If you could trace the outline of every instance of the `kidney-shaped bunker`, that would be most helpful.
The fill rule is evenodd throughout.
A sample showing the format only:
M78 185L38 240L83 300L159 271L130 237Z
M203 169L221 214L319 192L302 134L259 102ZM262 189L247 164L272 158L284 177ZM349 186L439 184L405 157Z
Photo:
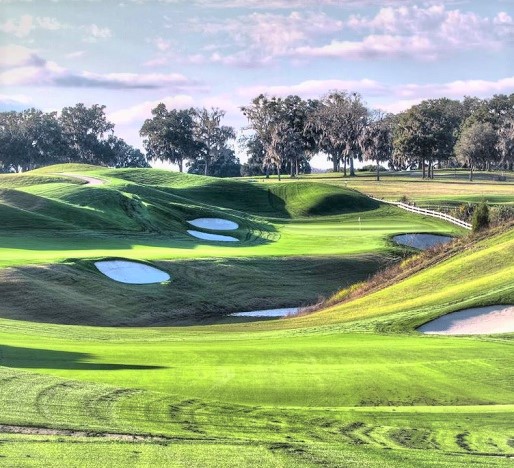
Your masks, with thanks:
M514 332L514 306L497 305L492 306L468 309L446 314L419 327L418 331L427 334L454 335L488 334L505 333Z
M188 234L194 237L201 239L210 241L229 242L237 242L239 241L236 237L220 235L216 234L206 233L194 230L187 230Z
M167 273L152 266L132 261L118 260L95 261L95 265L99 271L115 281L131 284L145 284L160 283L170 279L170 275Z
M187 222L190 224L198 228L208 229L213 230L233 230L238 229L239 225L232 221L220 218L198 218Z

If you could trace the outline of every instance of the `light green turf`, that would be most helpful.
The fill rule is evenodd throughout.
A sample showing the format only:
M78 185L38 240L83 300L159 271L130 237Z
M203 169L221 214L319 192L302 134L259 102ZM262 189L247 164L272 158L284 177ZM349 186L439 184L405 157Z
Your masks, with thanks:
M172 439L165 442L147 441L131 444L125 441L68 435L0 435L0 460L15 466L43 466L56 457L71 466L103 466L108 459L115 466L335 466L508 466L514 453L514 335L483 337L423 337L413 328L440 314L464 307L500 303L514 303L514 229L509 229L477 242L463 241L465 251L455 251L444 260L382 290L313 314L292 319L185 327L116 328L38 323L24 320L0 319L0 424L5 424L129 434L160 434ZM14 297L17 284L27 297L59 278L60 296L81 293L83 311L91 310L84 291L74 287L74 281L92 274L90 258L115 255L147 260L210 257L229 271L221 283L228 285L237 275L247 275L251 286L251 267L263 270L276 261L318 261L316 269L329 268L311 277L313 284L322 282L341 258L357 265L358 258L348 254L392 255L399 252L387 239L397 232L459 232L453 227L387 207L373 207L355 191L285 183L269 192L263 183L237 198L233 195L252 185L150 171L107 171L88 167L87 174L108 180L107 186L90 187L58 182L7 190L3 209L13 208L29 226L18 229L12 224L1 229L3 265L52 262L73 258L63 265L7 268L1 271L5 298ZM242 223L236 234L242 241L239 247L197 243L175 232L186 227L185 220L200 215L222 215ZM270 267L271 283L284 281L288 268ZM138 297L151 310L157 296L149 291ZM55 321L74 310L56 303ZM91 294L112 301L105 289L91 286ZM276 289L272 284L264 288L263 277L252 285L256 292ZM291 274L301 274L299 263L290 267ZM325 201L336 196L338 208ZM115 242L126 242L114 254ZM45 229L33 229L40 223L49 223ZM70 269L68 285L61 278ZM29 279L34 288L20 287ZM180 271L187 272L187 261L182 262ZM34 218L35 205L43 219ZM49 304L55 287L44 299ZM201 267L190 279L201 277ZM207 270L215 265L202 260Z

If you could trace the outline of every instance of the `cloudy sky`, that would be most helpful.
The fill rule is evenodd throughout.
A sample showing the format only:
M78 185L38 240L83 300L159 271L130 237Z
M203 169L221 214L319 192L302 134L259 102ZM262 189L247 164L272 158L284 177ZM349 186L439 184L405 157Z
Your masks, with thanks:
M305 98L319 97L333 88L360 92L369 106L397 112L427 98L447 97L460 99L465 95L488 97L496 93L514 93L514 0L458 0L452 1L360 0L0 0L0 112L34 107L49 111L82 102L88 105L105 103L109 119L116 124L115 133L140 148L139 129L152 108L162 101L169 107L183 108L192 106L219 107L227 111L226 124L242 127L247 123L238 108L260 93L275 95L297 94Z

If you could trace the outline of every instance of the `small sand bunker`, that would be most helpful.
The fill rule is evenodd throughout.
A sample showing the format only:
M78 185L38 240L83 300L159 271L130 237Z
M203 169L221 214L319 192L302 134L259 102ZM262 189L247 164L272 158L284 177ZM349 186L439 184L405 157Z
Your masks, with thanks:
M131 284L145 284L160 283L171 279L169 274L154 267L144 264L136 262L120 260L114 260L112 261L99 261L95 262L95 265L99 271L115 281Z
M187 222L190 224L198 228L208 229L213 230L233 230L238 229L239 225L232 221L220 218L198 218Z
M411 234L407 234L394 236L393 239L396 243L402 245L422 250L425 250L440 244L444 244L449 242L453 240L453 238L448 236L428 234L418 234L415 233Z
M252 317L282 317L295 314L299 312L300 308L296 307L297 308L284 308L274 309L260 310L247 312L243 312L233 313L229 316Z
M188 234L195 237L200 239L212 241L229 242L237 242L240 241L236 238L231 236L227 236L215 234L206 233L198 231L192 230L187 230Z
M418 331L427 334L450 335L464 335L487 334L505 333L514 332L514 306L497 305L485 307L468 309L448 314L438 318L419 327Z

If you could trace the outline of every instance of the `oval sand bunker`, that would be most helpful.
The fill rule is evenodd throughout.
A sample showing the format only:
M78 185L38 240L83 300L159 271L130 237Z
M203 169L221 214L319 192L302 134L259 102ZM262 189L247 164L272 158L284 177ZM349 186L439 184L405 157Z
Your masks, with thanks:
M254 317L283 317L294 314L299 313L297 312L301 309L297 307L298 308L284 308L276 309L260 310L248 312L243 312L233 313L229 315L231 316Z
M450 335L465 335L486 334L505 333L514 332L514 306L509 306L500 305L468 309L448 314L438 318L419 327L418 331L427 334Z
M95 265L99 271L115 281L131 284L145 284L160 283L171 279L169 274L154 267L144 264L136 262L120 260L114 260L112 261L101 261L95 262Z
M215 234L206 233L198 231L192 230L187 230L188 234L189 234L194 237L205 240L213 241L230 242L237 242L240 241L236 238L231 236L227 236Z
M398 244L422 250L425 250L440 244L444 244L449 242L453 240L453 238L448 236L428 234L414 234L407 234L394 236L393 240Z
M198 218L187 222L190 224L198 228L201 228L213 230L236 230L239 226L238 224L232 221L220 218Z

